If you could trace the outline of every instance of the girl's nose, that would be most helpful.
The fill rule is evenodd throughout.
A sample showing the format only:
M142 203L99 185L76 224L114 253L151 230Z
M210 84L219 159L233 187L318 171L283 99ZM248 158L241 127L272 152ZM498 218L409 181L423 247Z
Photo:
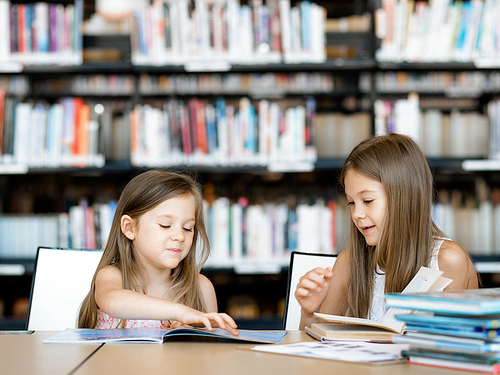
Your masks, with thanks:
M173 231L172 238L172 239L180 242L184 241L185 236L184 233L184 229L182 228L177 228Z
M365 216L365 214L363 210L358 208L359 209L354 208L352 213L352 217L355 219L363 219Z

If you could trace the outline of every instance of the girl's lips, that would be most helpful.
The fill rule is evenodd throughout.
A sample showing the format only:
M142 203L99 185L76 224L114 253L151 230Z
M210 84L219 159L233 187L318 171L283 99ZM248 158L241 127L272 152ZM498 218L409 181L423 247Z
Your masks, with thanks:
M180 253L181 251L180 249L172 248L171 248L167 250L175 253Z
M363 233L365 234L370 232L375 226L373 225L374 226L364 227L361 228Z

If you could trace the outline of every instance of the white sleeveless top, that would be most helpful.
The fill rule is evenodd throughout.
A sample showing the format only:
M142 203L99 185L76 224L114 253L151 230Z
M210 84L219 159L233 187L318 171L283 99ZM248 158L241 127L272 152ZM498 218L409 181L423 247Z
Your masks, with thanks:
M368 319L377 321L381 320L386 311L384 304L385 276L380 270L377 265L377 271L374 275L373 296L372 301L371 308L368 314ZM452 239L447 238L439 237L435 239L431 255L431 259L430 261L429 268L439 270L438 263L438 257L439 251L444 241Z

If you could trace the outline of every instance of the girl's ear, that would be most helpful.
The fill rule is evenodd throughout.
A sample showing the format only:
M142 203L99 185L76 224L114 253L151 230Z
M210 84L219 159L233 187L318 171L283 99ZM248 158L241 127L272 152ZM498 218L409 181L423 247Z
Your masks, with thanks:
M134 220L128 215L123 215L120 220L120 227L123 234L130 240L134 240L135 236L135 230Z

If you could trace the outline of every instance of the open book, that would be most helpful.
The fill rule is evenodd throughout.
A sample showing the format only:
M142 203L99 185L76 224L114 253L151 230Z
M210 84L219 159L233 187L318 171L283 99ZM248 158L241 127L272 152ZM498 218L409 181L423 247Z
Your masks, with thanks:
M361 318L314 313L320 319L320 323L313 324L306 331L312 336L319 339L323 338L369 340L385 340L390 339L395 334L401 334L404 329L404 323L395 319L395 314L408 313L408 311L394 308L389 308L386 312L381 321L377 321ZM441 291L452 282L452 280L441 276L444 272L425 267L421 267L419 271L405 288L402 293L418 293L432 291Z
M283 331L238 330L240 336L235 336L224 330L215 328L210 331L203 328L177 328L173 329L169 328L132 328L128 329L85 329L65 330L54 335L43 341L45 343L80 343L84 342L91 343L130 342L142 342L161 343L176 339L200 341L204 341L243 342L273 344L281 342L287 332Z

